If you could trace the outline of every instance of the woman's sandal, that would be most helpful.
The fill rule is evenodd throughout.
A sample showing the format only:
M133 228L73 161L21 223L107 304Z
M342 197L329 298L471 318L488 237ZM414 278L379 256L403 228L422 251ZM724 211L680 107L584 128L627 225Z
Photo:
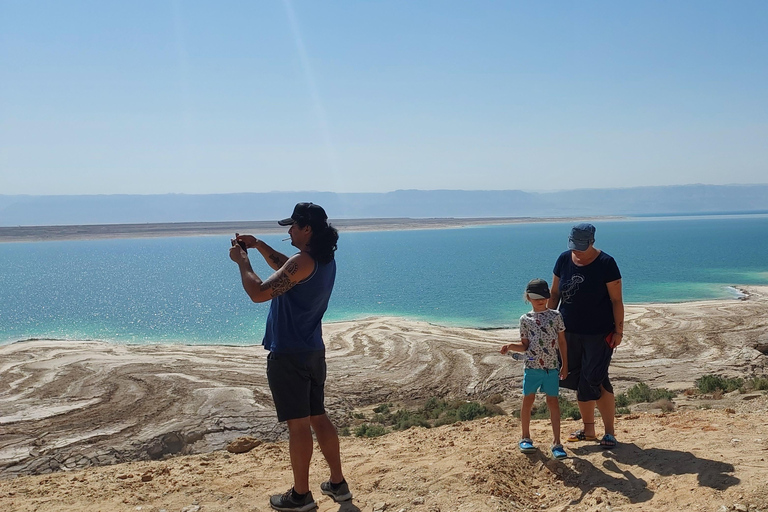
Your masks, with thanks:
M591 436L586 435L584 429L580 429L570 434L566 441L568 442L591 441L596 441L597 437L593 435ZM594 425L594 423L584 423L585 425L589 424Z
M594 436L590 436L586 435L583 429L580 429L570 434L566 441L568 442L591 441L596 441L598 437Z
M609 449L617 447L617 441L615 437L611 434L606 433L603 437L600 442L600 446L605 449Z

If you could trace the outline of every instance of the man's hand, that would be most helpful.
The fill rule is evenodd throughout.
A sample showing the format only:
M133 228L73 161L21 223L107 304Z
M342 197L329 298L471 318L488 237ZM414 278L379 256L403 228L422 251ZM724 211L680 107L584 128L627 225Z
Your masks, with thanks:
M561 367L559 374L559 378L560 380L564 380L567 376L569 372L566 364L563 364Z
M247 252L241 248L241 246L235 241L237 240L232 240L233 245L229 251L229 256L231 260L239 265L249 260L248 259Z
M241 235L237 233L235 235L235 240L239 242L240 241L244 242L247 248L255 248L260 240L251 235Z

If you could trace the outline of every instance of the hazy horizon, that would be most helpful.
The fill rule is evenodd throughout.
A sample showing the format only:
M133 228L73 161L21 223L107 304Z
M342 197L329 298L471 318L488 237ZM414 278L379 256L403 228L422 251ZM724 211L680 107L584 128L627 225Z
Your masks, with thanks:
M456 189L452 188L433 188L429 189L409 188L402 188L372 192L359 191L337 192L330 190L313 190L307 189L285 190L226 192L222 193L156 192L135 194L122 192L96 193L95 194L77 193L33 194L12 194L0 193L0 197L26 196L39 197L50 196L54 197L65 196L93 196L116 195L148 196L167 195L224 195L247 194L284 194L288 193L305 194L386 194L415 191L420 192L522 192L534 194L547 194L574 191L594 191L623 190L680 187L736 187L763 186L768 185L768 179L764 182L742 183L727 183L719 184L698 182L694 183L683 183L671 185L647 185L620 187L596 187L592 186L571 188L547 189L520 188L516 189L491 189L469 188Z
M723 186L701 185L570 190L538 193L518 190L401 190L384 193L287 192L226 194L86 195L16 196L0 195L0 226L158 223L179 222L209 222L280 219L288 216L296 202L309 201L322 205L332 219L404 218L577 217L621 215L625 216L662 214L700 214L716 212L759 212L768 210L768 184Z

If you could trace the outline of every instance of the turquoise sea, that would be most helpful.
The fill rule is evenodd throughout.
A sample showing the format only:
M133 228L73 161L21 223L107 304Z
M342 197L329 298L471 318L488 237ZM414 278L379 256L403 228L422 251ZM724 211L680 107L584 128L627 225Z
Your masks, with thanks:
M150 239L121 239L0 244L0 344L31 338L94 339L125 343L247 344L260 343L268 306L250 302L241 287L236 266L228 259L229 236ZM376 315L391 315L453 326L492 328L515 326L527 307L521 298L526 281L538 276L551 281L552 266L565 247L571 222L517 224L456 229L341 233L337 255L338 275L326 321L346 320ZM625 302L669 302L736 297L735 285L768 284L768 214L629 219L597 222L596 245L616 258L623 275ZM260 237L289 255L294 251L282 234ZM257 252L251 254L255 270L265 278L270 271Z

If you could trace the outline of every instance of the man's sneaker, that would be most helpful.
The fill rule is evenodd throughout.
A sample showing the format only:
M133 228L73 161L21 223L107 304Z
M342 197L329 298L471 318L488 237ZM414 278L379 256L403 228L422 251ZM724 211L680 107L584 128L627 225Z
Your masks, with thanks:
M307 512L316 509L317 506L310 491L302 497L294 492L293 487L283 494L277 495L273 495L270 499L270 506L275 510L282 511Z
M332 484L330 480L320 484L322 494L329 496L336 502L341 502L350 500L352 498L352 494L349 489L347 482L344 480L338 484Z

